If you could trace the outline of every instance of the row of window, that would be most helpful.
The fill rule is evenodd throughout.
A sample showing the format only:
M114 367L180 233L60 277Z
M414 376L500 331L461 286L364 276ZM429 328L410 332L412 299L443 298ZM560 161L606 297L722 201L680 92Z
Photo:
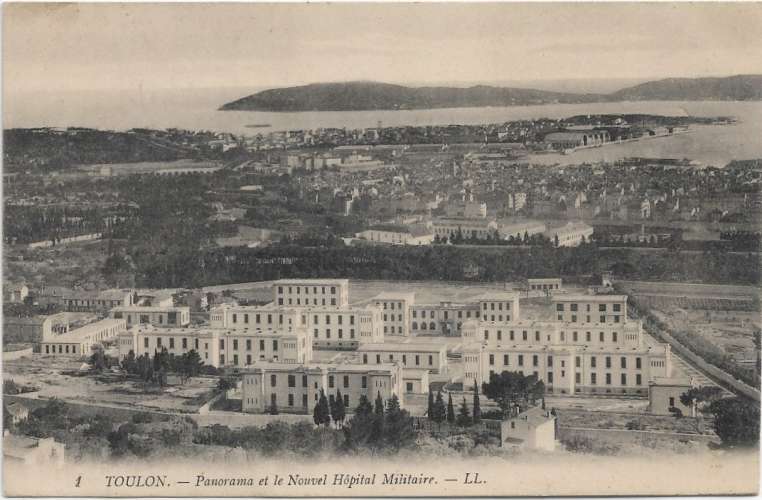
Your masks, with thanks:
M296 290L296 294L300 294L303 287L304 294L309 294L310 290L310 286L303 286L305 287L298 286L294 287L288 286L287 288L289 294L293 293L293 288L297 289ZM335 295L336 293L336 287L331 285L330 290L330 294ZM284 294L284 286L278 286L278 294ZM313 294L318 294L318 286L312 286ZM326 287L322 285L321 290L321 294L326 294Z
M482 305L482 309L486 311L487 309L488 311L488 304L489 306L489 310L493 310L492 311L496 310L495 306L496 302L484 302ZM511 303L506 301L505 306L505 308L508 312L511 308ZM502 301L497 303L498 307L497 310L502 311L503 309L503 305Z
M310 306L309 298L305 298L303 304L301 298L296 298L295 304L293 298L288 298L288 305L298 305ZM330 298L330 306L336 306L337 302L336 298ZM284 305L284 300L281 296L278 299L278 305ZM314 298L312 301L312 305L318 306L318 299ZM321 302L321 306L326 306L326 299L322 297Z
M503 354L503 366L510 366L510 354ZM605 356L605 368L612 368L612 356ZM635 357L635 369L642 369L642 357ZM597 367L597 356L590 356L590 365L592 369ZM627 369L627 357L623 356L620 359L620 368ZM539 355L532 355L532 366L538 367L539 363ZM495 366L495 354L489 354L489 366ZM524 354L518 354L518 366L524 366ZM581 367L581 356L575 356L575 367ZM547 363L549 367L553 365L553 355L547 355ZM565 366L565 361L561 359L561 367Z
M325 330L325 339L331 339L332 333L330 327ZM342 328L337 329L337 334L339 339L344 339L344 332ZM355 339L355 329L353 328L349 330L350 339ZM316 327L313 331L314 337L315 339L319 339L319 331Z
M570 316L570 322L574 323L578 322L578 317L575 313ZM601 323L607 323L607 316L601 315L598 322ZM620 319L621 319L619 315L613 315L613 323L620 323ZM564 314L557 314L557 321L564 321ZM585 322L591 323L591 316L587 314Z
M612 303L612 312L621 312L621 308L622 304L618 303ZM573 312L577 312L579 307L578 303L570 303L569 306L569 311ZM556 303L556 310L559 312L563 312L565 309L565 303ZM606 312L608 304L603 303L598 305L598 312ZM586 311L590 313L591 309L590 304L586 304Z
M382 363L381 354L375 354L376 365ZM434 366L433 360L434 359L433 355L428 355L428 366ZM420 366L420 355L414 355L415 362L415 366ZM403 365L407 366L407 355L403 353L402 357L402 361ZM363 364L368 364L368 354L364 352L363 357ZM395 361L394 355L390 353L389 356L389 361L391 362Z
M427 310L420 310L412 309L412 318L418 318L418 317L420 311L420 317L424 320L427 316ZM448 320L450 311L446 310L442 310L443 314L444 320ZM434 319L436 311L434 310L429 310L428 312L429 318ZM465 310L465 316L467 319L471 318L472 310ZM462 319L464 310L457 310L457 318ZM480 316L480 312L478 309L473 311L474 313L474 317L479 318Z

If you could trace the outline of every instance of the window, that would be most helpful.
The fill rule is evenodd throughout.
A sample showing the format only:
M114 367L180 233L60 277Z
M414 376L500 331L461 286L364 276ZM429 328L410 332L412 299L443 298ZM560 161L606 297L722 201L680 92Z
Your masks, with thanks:
M576 384L580 384L581 382L581 373L577 372L576 374L575 372L575 382Z
M169 340L169 348L172 349L175 347L175 339L172 337L170 337Z
M367 354L363 354L363 364L367 364L368 362L368 358Z
M239 340L235 339L233 341L233 350L237 350L238 348L238 341Z
M246 350L250 351L252 348L251 339L247 339L246 342Z
M613 304L613 311L616 312L621 312L621 304L615 303L617 304Z
M333 375L329 375L328 380L329 384L329 388L334 388L334 377Z
M642 385L642 378L641 374L636 374L636 385Z
M484 338L485 340L489 340L489 332L490 331L486 330L484 332Z
M599 304L599 312L605 312L606 310L606 304Z
M605 364L606 368L611 368L611 358L610 356L606 356L605 359Z
M433 366L433 357L434 356L430 355L428 357L428 362L429 366Z
M538 365L538 355L533 355L532 358L532 366L537 367Z
M596 368L597 364L597 358L594 356L592 356L591 359L591 368Z
M290 388L294 388L295 386L295 375L290 375L292 374L288 375L288 387Z
M523 341L527 341L528 339L528 334L526 330L524 331L522 331L522 337Z
M415 358L415 364L416 366L420 365L420 362L419 355L416 355Z
M260 340L259 346L259 350L262 352L266 351L265 350L265 340Z
M344 375L343 378L343 386L344 388L348 388L349 386L349 377L348 375Z
M278 349L278 342L277 340L273 340L272 344L273 346L273 351L277 351Z
M219 342L219 347L222 351L224 348L224 339L220 339Z
M597 383L597 377L596 373L591 373L590 378L590 384L592 385L596 385Z
M610 373L606 373L606 385L611 385L611 375Z
M547 382L550 384L554 383L553 382L553 372L548 372L547 375Z
M367 376L362 376L361 379L361 388L365 389L366 387L367 389Z
M616 343L618 338L617 332L612 332L612 342Z
M149 346L149 341L148 337L145 337L144 340L144 348L148 348Z
M381 358L380 354L376 354L376 364L380 364L381 362Z
M627 377L625 373L622 373L621 376L621 384L622 386L626 386L627 382Z
M573 312L577 312L578 310L578 304L574 303L570 304L570 311Z
M553 357L552 355L548 355L547 362L548 366L552 366L553 364Z
M518 358L518 364L519 366L523 366L523 355L519 355Z
M675 405L675 398L673 397L669 397L669 407L674 407Z
M564 310L564 304L560 303L556 304L556 310L559 312L563 312Z
M636 367L637 369L641 369L641 359L642 358L638 357L636 359Z
M489 363L490 365L494 365L494 354L490 354L489 357Z
M575 367L579 368L581 365L581 358L578 356L576 356L575 359Z
M503 357L503 362L504 366L510 365L509 364L509 356L508 354L504 354Z
M271 386L274 387L277 385L277 378L276 374L271 374Z
M622 370L627 368L627 358L625 357L621 357L621 358L620 362Z
M183 349L187 349L187 338L182 338L182 347Z

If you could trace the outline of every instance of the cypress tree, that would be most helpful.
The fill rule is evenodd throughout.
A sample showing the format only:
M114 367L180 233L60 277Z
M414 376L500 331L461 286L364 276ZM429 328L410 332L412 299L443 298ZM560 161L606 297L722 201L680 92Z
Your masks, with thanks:
M478 424L481 420L480 402L478 385L475 379L474 384L473 407L473 423Z
M452 396L451 393L448 393L447 414L446 416L448 423L453 424L455 421L455 414L452 400Z
M430 389L428 395L428 405L427 414L426 414L429 419L431 419L433 414L434 408L434 396Z

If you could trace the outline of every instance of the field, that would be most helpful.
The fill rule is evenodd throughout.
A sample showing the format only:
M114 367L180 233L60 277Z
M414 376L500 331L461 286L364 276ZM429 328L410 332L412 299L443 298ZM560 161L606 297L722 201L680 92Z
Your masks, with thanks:
M39 392L33 393L40 398L57 398L72 402L157 411L169 411L183 413L194 413L210 398L217 383L217 378L196 377L181 385L168 386L163 389L156 387L143 388L142 383L109 373L98 376L92 375L74 375L81 366L81 361L49 356L34 355L16 360L3 362L3 374L5 379L12 379L19 384L36 386L40 388Z
M653 314L671 328L677 330L682 330L698 336L714 345L726 353L733 356L737 363L754 363L756 352L752 339L752 332L760 327L760 316L758 311L719 311L699 309L685 309L672 306L659 309L652 309Z

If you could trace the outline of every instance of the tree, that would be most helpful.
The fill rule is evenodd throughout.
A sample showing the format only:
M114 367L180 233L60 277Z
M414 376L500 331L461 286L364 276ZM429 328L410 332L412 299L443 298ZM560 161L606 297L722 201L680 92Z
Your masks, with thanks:
M441 392L442 391L438 391L434 405L433 412L429 418L433 421L437 423L441 429L441 422L445 420L446 416L446 409Z
M433 414L434 406L434 396L430 389L428 395L428 402L427 412L426 414L430 419Z
M93 353L90 358L90 363L96 371L100 372L107 368L105 356L102 349L96 349Z
M544 384L534 375L525 376L520 372L512 372L504 371L499 374L492 372L488 383L483 383L482 389L484 393L489 399L493 400L500 406L504 416L508 415L511 408L519 407L526 408L531 400L532 404L538 399L542 397L544 393Z
M400 408L399 398L394 393L387 402L384 425L383 427L384 433L383 439L385 447L396 451L411 444L415 441L416 434L413 428L413 421L408 412Z
M180 357L179 370L183 385L189 378L199 375L203 362L198 352L193 349L185 353Z
M319 426L322 425L326 426L330 425L331 419L329 406L328 401L323 390L321 388L319 399L317 403L313 412L313 420L315 424Z
M559 247L559 239L558 234L555 234L554 237L554 247L557 248Z
M446 418L448 423L450 424L454 424L455 422L455 414L452 400L452 396L451 393L448 393L448 398Z
M461 427L467 427L472 425L472 420L466 403L466 399L464 396L456 419L456 424Z
M723 445L731 447L740 447L755 446L759 443L760 423L760 409L758 404L738 397L720 399L711 404L710 410L714 417L714 427L715 431L722 441Z
M127 355L122 361L121 365L123 370L124 370L129 374L133 374L137 372L137 364L135 354L133 350L130 350Z
M698 405L705 406L712 405L710 404L722 397L722 389L716 386L703 386L701 387L695 387L680 395L680 402L685 406L689 408L692 407L695 400Z
M336 397L334 402L334 406L331 410L331 414L335 425L339 425L343 424L345 417L345 409L343 397L339 389L337 389Z
M478 384L474 378L474 386L473 391L474 389L473 402L473 423L477 424L480 423L481 419L480 400Z

